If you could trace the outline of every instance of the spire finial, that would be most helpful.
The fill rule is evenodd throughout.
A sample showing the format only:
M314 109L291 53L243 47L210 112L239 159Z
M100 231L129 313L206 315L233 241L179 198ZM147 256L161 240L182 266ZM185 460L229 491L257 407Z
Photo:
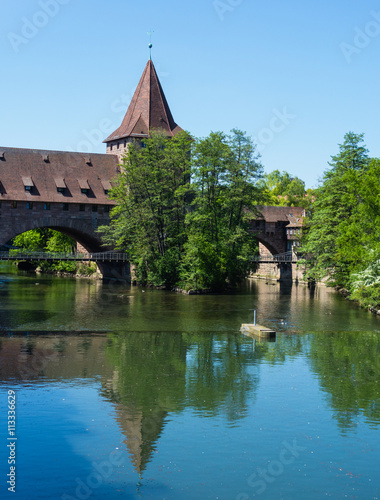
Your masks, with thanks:
M148 34L149 37L150 41L150 42L148 46L150 50L150 61L151 59L151 54L153 45L152 42L152 34L153 32L151 31L146 33Z

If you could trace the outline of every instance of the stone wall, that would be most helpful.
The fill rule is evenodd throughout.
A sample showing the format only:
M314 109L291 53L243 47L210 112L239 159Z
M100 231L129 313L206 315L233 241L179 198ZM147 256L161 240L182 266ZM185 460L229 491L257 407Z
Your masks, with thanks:
M256 271L251 274L251 277L274 280L281 280L304 281L304 271L303 267L299 266L295 263L260 263Z
M122 163L122 159L123 155L128 151L129 144L135 139L130 138L126 138L118 141L112 141L108 143L107 144L106 153L114 155L118 157L118 163L120 164Z

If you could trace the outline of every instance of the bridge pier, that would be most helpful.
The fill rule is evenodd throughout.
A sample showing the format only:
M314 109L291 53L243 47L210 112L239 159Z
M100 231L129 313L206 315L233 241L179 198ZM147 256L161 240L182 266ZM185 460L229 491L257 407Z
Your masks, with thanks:
M280 281L304 281L303 269L298 266L296 262L263 262L258 264L257 269L252 273L251 277L263 278L268 279Z
M99 261L97 264L102 275L104 280L110 280L114 281L131 283L131 279L130 266L129 262L104 262Z

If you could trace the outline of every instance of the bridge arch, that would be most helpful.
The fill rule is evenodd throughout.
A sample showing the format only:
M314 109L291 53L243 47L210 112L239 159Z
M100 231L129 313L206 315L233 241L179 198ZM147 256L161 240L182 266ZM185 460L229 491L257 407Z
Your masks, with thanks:
M256 237L259 243L259 251L260 255L268 253L264 251L267 250L270 254L275 255L277 255L284 252L286 250L283 250L282 246L280 247L267 239L264 238L260 236L256 235Z
M0 231L0 247L6 244L18 235L34 229L46 228L55 230L67 235L76 241L81 245L90 253L104 252L111 249L111 247L105 247L102 242L100 235L95 230L101 225L109 223L109 218L99 219L94 217L89 220L88 217L79 218L69 217L56 217L43 216L34 218L26 217L21 220L13 220L11 224L6 231ZM110 279L124 281L130 281L129 264L123 263L97 261L97 264L101 273L105 279Z
M0 246L4 245L18 235L33 229L48 228L61 232L71 237L90 252L99 252L105 250L100 237L95 231L98 226L98 220L93 224L87 220L75 219L71 217L66 218L44 217L38 217L33 219L28 218L24 218L15 222L6 232L2 231L0 238ZM103 222L108 223L108 220Z

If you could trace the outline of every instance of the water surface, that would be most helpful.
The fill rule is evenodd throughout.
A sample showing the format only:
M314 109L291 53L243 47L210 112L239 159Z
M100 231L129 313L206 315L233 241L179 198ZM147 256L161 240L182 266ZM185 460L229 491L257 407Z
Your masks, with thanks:
M8 265L0 268L0 405L4 431L0 450L1 498L40 499L205 499L246 500L255 498L312 499L329 498L378 499L380 490L377 468L380 461L379 431L380 417L380 319L350 304L329 289L250 281L232 295L188 296L161 291L87 281L17 274ZM5 475L9 472L6 423L8 389L16 392L16 494L7 491ZM239 333L241 323L253 320L253 310L258 309L258 321L279 331L276 342L260 342Z

